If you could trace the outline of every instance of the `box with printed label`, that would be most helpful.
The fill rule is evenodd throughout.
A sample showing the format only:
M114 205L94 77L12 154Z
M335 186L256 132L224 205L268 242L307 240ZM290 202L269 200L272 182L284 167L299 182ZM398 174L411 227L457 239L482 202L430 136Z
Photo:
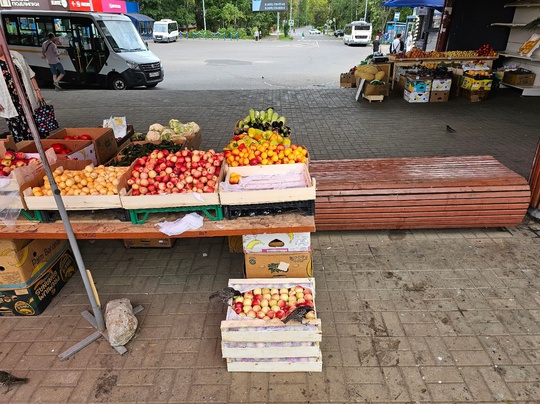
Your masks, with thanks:
M418 76L406 75L406 79L405 90L410 92L423 93L429 92L431 90L432 82L432 78Z
M56 131L46 139L63 139L66 137L82 137L82 140L90 140L93 142L96 155L97 164L104 164L118 153L118 145L114 135L113 129L109 128L66 128Z
M0 285L0 316L35 316L43 313L53 299L77 270L76 261L69 245L66 241L62 241L59 250L50 261L47 261L28 281L24 283L5 285Z
M66 152L56 153L58 159L85 160L90 160L95 164L97 164L97 159L94 145L92 141L84 140L70 140L52 139L49 138L40 140L44 150L57 147L61 145L65 147ZM27 153L37 153L36 143L32 142L20 148L18 150Z
M151 239L147 239L144 238L140 239L124 239L124 244L125 248L169 248L173 247L176 240L171 238Z
M424 93L412 92L405 90L404 93L404 98L407 102L412 103L425 103L429 102L429 98L430 94L429 92Z
M63 251L66 247L68 243L64 240L51 240L38 239L34 240L18 241L13 240L9 243L2 243L4 248L0 252L0 285L11 284L18 284L26 282L36 274L37 272L57 255L58 251Z
M535 77L536 79L536 74L531 72L527 73L523 73L508 71L504 73L503 79L503 83L507 83L512 85L521 86L530 86L534 85Z
M478 90L475 91L471 90L462 89L461 94L462 97L472 102L478 102L485 101L488 97L490 93L490 91Z
M246 278L263 278L286 277L312 277L312 256L311 252L291 252L289 253L245 253L245 274Z
M243 236L243 249L245 253L256 253L279 252L307 252L311 251L310 240L311 233L307 232L303 232L299 233L284 233L268 234L246 235Z
M474 91L479 90L489 91L491 88L493 80L491 79L476 79L463 75L460 80L460 88Z
M448 91L451 89L452 83L452 79L450 78L435 78L437 79L433 79L431 89L433 91Z

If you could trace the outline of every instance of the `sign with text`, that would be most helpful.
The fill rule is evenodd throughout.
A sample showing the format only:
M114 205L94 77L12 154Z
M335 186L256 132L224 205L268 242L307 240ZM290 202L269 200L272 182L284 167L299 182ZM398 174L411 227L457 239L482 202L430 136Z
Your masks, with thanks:
M68 0L0 0L0 9L13 9L36 10L47 10L62 11L66 11L68 6Z
M126 3L125 1L117 0L93 0L94 10L95 11L111 13L127 13Z
M252 11L287 11L287 4L285 0L252 0Z
M92 2L91 0L69 0L69 10L72 11L82 11L84 12L93 11Z

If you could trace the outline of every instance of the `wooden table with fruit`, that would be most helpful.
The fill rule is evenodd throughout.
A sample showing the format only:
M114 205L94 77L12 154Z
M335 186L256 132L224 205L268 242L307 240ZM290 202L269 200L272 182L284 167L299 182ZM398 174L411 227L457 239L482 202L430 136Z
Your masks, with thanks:
M195 150L170 142L173 123L182 129L185 125L171 119L168 126L151 124L147 138L150 148L131 153L126 151L130 146L122 149L123 160L110 159L112 165L94 164L89 161L60 159L51 165L51 170L76 237L82 239L113 239L162 238L166 236L155 224L165 222L172 222L182 218L185 212L199 212L204 218L202 227L173 236L177 238L230 236L265 233L315 232L314 216L300 209L306 201L315 206L315 181L310 178L307 167L307 149L290 143L290 130L285 124L285 119L269 108L267 111L253 111L237 123L233 138L223 152ZM67 238L65 227L60 219L49 179L39 167L25 180L11 178L10 182L21 195L14 199L12 209L24 210L12 227L0 225L2 238L24 239L33 238ZM280 214L260 216L252 212L261 205L265 208L279 204ZM253 211L238 213L238 207ZM248 181L250 185L245 188L239 181ZM234 209L236 216L224 214ZM139 220L138 214L145 215L143 220Z
M484 45L479 49L475 51L458 51L436 52L435 51L425 52L417 48L414 48L405 54L387 55L390 63L392 64L391 73L391 85L392 89L396 78L396 71L399 67L431 64L438 65L442 63L449 64L460 64L478 61L485 63L491 69L494 61L498 59L499 55L488 45Z

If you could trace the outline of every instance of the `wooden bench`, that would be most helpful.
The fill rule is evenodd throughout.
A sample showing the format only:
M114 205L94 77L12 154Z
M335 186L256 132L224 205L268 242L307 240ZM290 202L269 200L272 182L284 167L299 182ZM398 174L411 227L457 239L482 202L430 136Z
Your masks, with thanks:
M459 157L430 157L311 161L310 173L317 181L315 209L315 223L317 230L360 230L442 228L471 228L515 226L521 223L527 212L531 194L527 180L503 165L491 156L463 156Z

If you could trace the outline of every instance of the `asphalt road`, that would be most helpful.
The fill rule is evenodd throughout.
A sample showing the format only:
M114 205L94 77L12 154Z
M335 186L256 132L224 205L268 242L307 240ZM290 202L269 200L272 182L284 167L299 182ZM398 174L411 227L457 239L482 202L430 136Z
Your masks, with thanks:
M155 90L217 90L292 89L321 87L326 88L339 88L339 74L360 63L368 55L372 53L371 47L350 47L344 45L342 39L331 36L309 34L309 27L297 28L292 41L277 40L275 36L269 36L258 42L253 40L183 39L170 43L157 43L149 42L150 49L158 55L163 62L165 70L165 80L157 86Z

